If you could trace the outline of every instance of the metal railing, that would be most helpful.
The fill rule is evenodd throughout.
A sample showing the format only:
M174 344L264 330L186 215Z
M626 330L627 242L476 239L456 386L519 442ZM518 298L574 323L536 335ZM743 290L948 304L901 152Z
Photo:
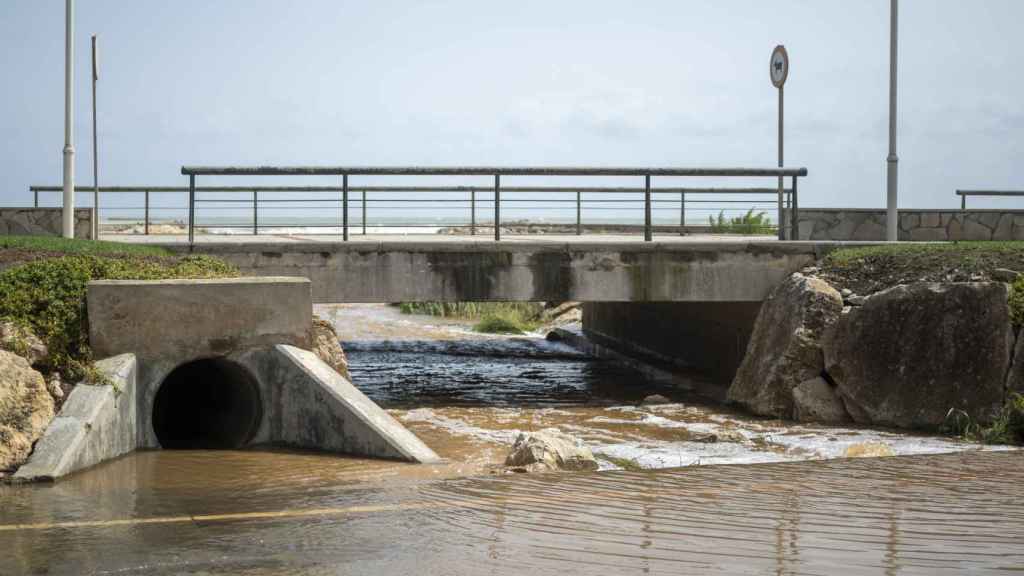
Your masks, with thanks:
M485 190L492 193L494 240L501 241L501 195L502 191L577 192L577 223L581 219L582 193L587 190L598 192L644 193L644 240L653 240L652 209L652 194L665 191L677 191L682 194L716 189L651 188L651 177L673 177L772 178L792 178L791 190L786 191L781 185L777 188L717 189L717 194L727 190L777 195L779 237L783 238L784 196L788 196L788 207L793 215L792 224L795 230L798 210L797 178L808 175L806 168L601 168L576 167L194 167L184 166L180 172L189 177L188 220L188 242L193 245L196 222L196 204L204 200L196 198L196 193L206 190L230 191L225 187L196 187L196 176L341 176L341 224L343 240L349 239L349 192L362 189L363 222L365 227L366 192L391 190L407 192L463 191L470 193L471 233L476 229L476 193ZM501 176L559 176L644 177L644 188L622 187L501 187ZM406 186L402 187L350 186L349 179L353 176L493 176L493 187L467 186L444 187ZM235 190L252 192L254 205L258 205L258 194L253 187L231 187ZM681 226L685 224L685 196L680 197L682 220ZM258 209L254 209L254 222L258 217ZM258 231L258 222L253 229Z
M961 197L961 210L967 210L967 197L972 196L1003 197L1024 197L1024 191L996 190L956 190L955 194Z

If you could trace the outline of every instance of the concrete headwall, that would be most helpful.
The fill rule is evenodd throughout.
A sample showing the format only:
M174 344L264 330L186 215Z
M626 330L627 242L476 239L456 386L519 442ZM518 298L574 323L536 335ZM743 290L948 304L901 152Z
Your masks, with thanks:
M724 388L731 382L744 356L760 306L759 302L722 302L682 303L585 303L583 309L583 328L587 336L604 345L632 354L647 354L696 369Z
M640 301L746 302L762 300L776 283L813 262L823 247L813 244L789 244L739 241L731 242L600 243L544 244L511 241L498 243L465 241L237 244L197 244L194 250L226 259L248 275L301 276L312 280L314 302L513 301L579 301L583 302ZM181 251L189 249L180 245L167 247Z
M58 236L62 235L62 208L47 207L39 208L0 207L0 235L29 235ZM88 208L80 208L75 210L75 238L91 238L92 209Z
M992 210L931 210L916 209L899 211L899 239L905 241L1016 240L1024 240L1024 211ZM798 212L799 240L824 241L884 241L886 234L886 212L882 209L835 209L801 208Z

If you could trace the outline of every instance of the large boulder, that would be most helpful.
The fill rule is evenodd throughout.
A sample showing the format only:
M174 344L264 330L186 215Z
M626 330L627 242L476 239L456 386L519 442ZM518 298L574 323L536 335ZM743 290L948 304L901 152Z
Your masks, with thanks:
M47 346L29 329L11 321L0 321L0 349L5 350L26 358L31 365L39 364L48 354Z
M346 379L350 381L347 359L334 328L330 323L318 317L314 317L311 335L312 351L321 359Z
M842 295L825 281L795 273L773 290L761 306L744 358L728 391L728 400L756 414L784 418L794 417L793 389L801 383L821 376L824 364L820 341L824 333L838 318L843 308Z
M793 388L794 420L805 422L814 422L830 424L840 424L849 422L850 418L835 387L821 376L805 381Z
M26 359L13 353L0 350L0 470L13 470L22 464L30 454L34 443L43 433L54 416L54 402L40 373L32 369Z
M906 428L935 429L942 425L951 409L961 411L977 422L989 422L1005 400L1004 380L1009 368L1014 339L1007 302L1007 286L998 283L922 283L898 286L872 295L863 305L845 312L823 342L826 370L834 382L848 412L856 422Z
M555 429L546 429L528 434L520 433L505 461L505 466L532 471L577 470L597 470L598 464L591 451L578 440Z

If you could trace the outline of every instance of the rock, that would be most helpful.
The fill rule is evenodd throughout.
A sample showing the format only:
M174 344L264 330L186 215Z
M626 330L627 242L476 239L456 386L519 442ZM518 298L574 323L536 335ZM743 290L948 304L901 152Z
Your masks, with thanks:
M846 411L842 401L833 386L820 376L801 383L793 388L794 418L802 422L814 422L832 424L839 424L849 422L850 418Z
M523 468L529 471L577 470L597 470L598 464L591 451L578 440L555 429L547 429L528 434L520 433L516 439L511 451L504 462L507 467Z
M670 399L662 395L654 394L655 395L650 395L644 398L641 403L642 406L661 405L673 403Z
M852 308L840 318L823 342L826 369L854 422L907 428L936 429L941 425L950 409L962 410L975 422L988 423L1002 405L1005 376L1009 367L1014 339L1007 302L1008 287L1001 283L960 283L948 284L921 283L899 286L874 294L863 306Z
M889 445L884 443L868 442L849 445L844 452L844 457L849 458L880 457L889 457L896 455Z
M866 301L867 301L867 297L859 295L854 294L847 298L845 302L852 306L863 306Z
M311 336L312 350L317 356L345 378L350 380L346 355L340 344L339 339L332 325L328 322L318 317L314 316Z
M841 295L844 299L848 298L854 294L851 290L847 288L843 288L840 292Z
M690 432L686 441L704 443L745 443L747 438L738 432L730 430L720 430L714 433L694 432Z
M48 350L45 344L29 329L10 321L0 321L0 348L26 358L31 365L37 364L47 357Z
M825 281L794 274L770 293L760 309L745 356L728 391L728 401L739 405L756 414L785 418L793 417L793 400L792 389L802 382L821 376L824 364L820 341L827 328L836 322L843 309L842 296Z
M1008 374L1005 388L1008 392L1020 394L1024 395L1024 330L1017 337L1011 368Z
M0 470L13 470L22 464L30 455L34 442L41 436L54 416L54 402L48 391L42 375L31 367L26 359L13 353L0 350Z
M61 382L59 375L55 375L47 384L47 389L50 395L56 401L61 399L65 396L61 386Z
M992 271L990 275L993 280L1008 283L1013 283L1020 277L1021 273L1016 271L1004 268L997 268Z

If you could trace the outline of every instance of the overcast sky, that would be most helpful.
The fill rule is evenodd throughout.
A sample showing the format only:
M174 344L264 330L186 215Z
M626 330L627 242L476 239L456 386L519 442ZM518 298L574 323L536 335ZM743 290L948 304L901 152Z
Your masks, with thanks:
M100 128L102 184L184 184L179 168L186 164L314 164L772 166L776 161L776 92L768 79L768 59L775 44L786 44L793 65L787 86L787 166L806 166L811 173L801 191L801 206L884 206L888 81L888 0L712 0L625 2L388 2L229 0L78 0L76 23L76 155L79 183L92 183L89 81L89 34L98 33L101 39ZM1024 133L1024 3L1020 0L905 0L901 3L900 138L901 207L954 206L957 187L1024 188L1022 137ZM60 183L63 136L63 0L0 0L0 204L26 204L30 183Z

